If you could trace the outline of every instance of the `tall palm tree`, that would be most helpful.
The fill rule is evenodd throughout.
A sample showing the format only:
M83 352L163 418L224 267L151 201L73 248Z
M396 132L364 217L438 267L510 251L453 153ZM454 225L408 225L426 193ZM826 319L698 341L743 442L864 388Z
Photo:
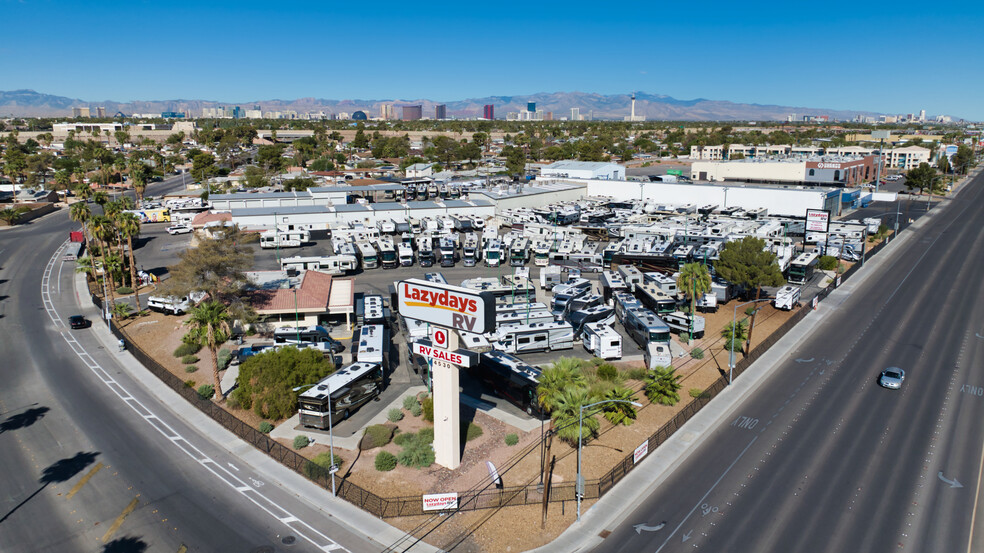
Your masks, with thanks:
M614 425L631 425L633 421L637 418L637 412L635 407L628 402L635 402L635 392L624 386L617 386L604 393L602 400L618 400L604 405L604 415L607 420Z
M711 279L710 274L706 266L700 263L687 263L681 269L679 277L677 279L677 288L689 299L692 317L696 311L696 300L711 290Z
M129 256L131 283L133 290L133 296L137 313L141 310L138 290L139 286L137 279L133 245L133 237L138 236L140 232L141 227L139 218L133 213L127 212L123 212L118 215L117 220L117 226L121 235L126 237Z
M228 339L230 331L230 316L225 305L217 301L209 300L190 310L190 317L183 323L190 326L194 336L198 339L199 343L207 347L210 353L212 362L215 393L222 399L221 384L217 359L217 351L219 344Z
M91 218L90 225L94 236L99 246L100 254L103 270L103 281L107 288L107 300L111 306L115 303L111 278L111 274L107 265L108 246L110 241L114 239L117 233L113 221L108 217L104 215L96 215ZM110 282L106 281L110 278Z
M92 216L92 214L88 204L83 201L81 202L76 202L71 205L69 213L72 220L81 223L83 228L83 235L87 237L89 233L88 224ZM90 273L94 282L97 280L96 274L93 266L90 263Z
M556 420L553 414L558 406L558 401L565 390L578 389L587 389L587 382L580 369L580 360L569 357L562 357L541 372L537 389L537 395L536 400L543 413L550 415L550 421L549 432L553 432L556 427ZM541 472L546 472L546 463L549 463L552 445L552 440L547 440L546 448L543 459L545 464L541 468Z
M577 444L579 437L594 436L600 427L600 423L596 417L597 411L582 417L582 406L596 402L597 398L591 395L587 388L567 388L559 393L554 399L552 418L557 429L557 436L569 444Z

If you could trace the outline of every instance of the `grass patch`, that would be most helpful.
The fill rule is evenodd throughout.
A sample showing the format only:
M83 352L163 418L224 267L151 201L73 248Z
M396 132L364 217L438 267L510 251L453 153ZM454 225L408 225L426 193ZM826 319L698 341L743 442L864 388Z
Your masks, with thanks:
M514 433L510 433L504 437L504 441L507 446L515 446L519 440L518 436Z

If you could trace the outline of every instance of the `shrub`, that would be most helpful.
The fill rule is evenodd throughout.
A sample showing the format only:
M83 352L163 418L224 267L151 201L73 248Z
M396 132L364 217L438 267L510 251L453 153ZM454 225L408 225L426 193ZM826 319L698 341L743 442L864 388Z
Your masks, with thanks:
M410 412L412 416L417 417L421 416L423 410L421 405L419 402L415 402L410 408Z
M265 434L269 434L274 428L273 424L267 421L263 421L259 424L258 429L259 431Z
M632 380L643 380L646 376L648 372L647 368L641 367L637 367L633 368L630 368L624 371L625 377Z
M691 358L699 360L704 358L704 352L701 348L697 347L696 347L691 350L690 354Z
M609 363L605 363L598 366L597 371L597 376L601 379L607 381L612 381L616 380L618 375L618 371L616 367Z
M363 437L360 441L359 446L361 450L366 450L384 446L392 440L395 427L388 425L371 425L365 429Z
M173 355L174 357L179 358L189 355L197 353L201 348L198 344L190 344L186 342L183 343L174 350Z
M310 444L310 440L307 436L303 435L299 435L294 438L293 443L293 448L297 450L302 449Z
M422 409L423 419L430 422L434 422L433 403L433 398L427 397L422 400Z
M679 336L680 340L683 342L690 342L691 338L690 339L690 334L687 332L681 332Z
M184 382L184 385L189 388L193 388L195 384L195 381L190 379Z
M398 461L396 456L386 451L381 451L376 455L374 463L376 470L382 472L392 471L397 465Z
M332 464L336 465L340 469L344 462L342 458L335 454L332 460L332 454L329 452L323 452L313 458L312 462L323 468L327 471L330 471Z
M505 436L504 441L507 446L513 446L517 444L519 440L517 434L511 433Z
M675 369L664 367L657 367L645 378L645 393L647 397L651 402L670 406L675 405L680 399L678 391L681 387L679 381L682 376L675 374Z
M228 366L232 359L232 353L228 348L223 348L218 352L217 356L217 360L218 366L220 370L224 369Z
M689 394L691 397L696 399L701 397L704 393L704 391L699 388L690 388L689 390Z
M462 436L466 442L471 441L483 435L483 431L481 427L473 422L469 422L466 424L462 423Z
M404 409L408 410L408 411L412 409L414 405L419 405L419 402L415 396L406 396L403 400L402 405Z
M435 461L435 454L431 445L417 440L410 440L404 447L397 457L399 463L405 466L413 468L422 468L430 466Z
M129 295L133 293L133 289L129 287L123 286L122 286L118 288L117 287L116 292L121 295Z
M196 363L200 360L199 359L196 355L192 355L188 354L190 355L186 355L181 358L181 362L185 364L191 364Z
M395 436L392 441L396 444L401 447L406 446L408 442L416 440L416 434L412 433L400 433Z
M391 422L397 422L403 419L404 416L402 411L398 408L393 408L388 411L387 415L387 419Z
M185 372L188 373L192 373L197 372L198 368L196 365L187 365L185 368Z
M301 350L291 347L272 351L265 351L251 357L239 366L238 386L233 393L244 409L250 409L262 419L280 419L289 417L297 411L298 405L297 401L298 393L292 388L319 381L332 372L332 365L321 352L310 349Z
M426 427L417 432L417 437L418 441L425 443L433 443L434 439L434 427Z
M241 407L238 401L235 397L231 396L227 398L226 404L227 408L232 409L238 409Z
M824 255L819 258L818 263L818 268L821 270L834 270L839 264L838 259L832 256Z
M197 392L199 396L203 399L211 399L215 393L214 386L211 384L203 384L197 388Z

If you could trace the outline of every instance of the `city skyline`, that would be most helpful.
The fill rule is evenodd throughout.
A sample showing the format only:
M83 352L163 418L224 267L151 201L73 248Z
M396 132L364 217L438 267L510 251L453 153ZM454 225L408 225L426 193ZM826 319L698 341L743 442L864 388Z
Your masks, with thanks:
M813 7L788 5L779 10L720 3L695 15L688 7L629 4L616 11L598 11L592 5L549 2L531 6L509 2L495 9L435 2L423 7L387 2L369 12L357 6L296 5L272 11L258 2L198 4L175 2L165 8L109 2L95 10L88 4L55 1L43 4L5 3L10 35L0 53L1 89L33 89L95 102L195 98L227 103L283 98L427 98L440 102L497 95L527 95L546 90L582 90L603 95L646 90L682 99L703 98L753 104L769 104L890 113L918 111L984 121L984 106L974 96L984 82L984 67L970 33L952 32L954 20L969 28L984 21L984 9L918 4L919 17L913 21L904 3L830 4L819 18ZM593 40L565 41L567 32L578 32ZM84 45L90 52L84 57L64 55ZM250 37L265 37L261 47L252 47ZM149 47L133 42L150 35Z

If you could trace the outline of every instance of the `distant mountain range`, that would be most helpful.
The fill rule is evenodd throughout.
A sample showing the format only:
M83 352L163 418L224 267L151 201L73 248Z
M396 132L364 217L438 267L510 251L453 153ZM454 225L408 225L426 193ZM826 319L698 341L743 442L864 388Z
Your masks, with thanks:
M496 118L504 118L507 113L526 110L529 102L535 102L537 109L552 113L554 118L571 117L571 108L578 108L582 117L598 119L622 119L630 114L630 94L607 95L577 92L560 92L513 96L494 96L456 101L440 102L427 99L365 100L337 100L310 98L290 100L261 100L238 103L230 103L201 100L164 100L119 102L108 100L95 102L41 93L31 90L0 91L0 116L26 116L71 117L72 107L90 107L94 116L96 107L104 107L109 117L121 111L124 115L169 112L185 112L194 117L200 117L204 108L240 106L247 110L259 106L264 111L278 111L352 113L361 109L371 117L379 116L382 104L394 104L396 116L400 117L400 105L422 105L424 117L434 117L435 105L446 104L448 116L470 118L483 116L483 105L493 104ZM637 92L636 97L636 115L643 115L649 120L689 120L700 121L723 120L784 120L793 113L798 119L805 115L827 115L833 120L851 119L858 115L877 116L874 112L739 103L709 99L680 100L668 96Z

